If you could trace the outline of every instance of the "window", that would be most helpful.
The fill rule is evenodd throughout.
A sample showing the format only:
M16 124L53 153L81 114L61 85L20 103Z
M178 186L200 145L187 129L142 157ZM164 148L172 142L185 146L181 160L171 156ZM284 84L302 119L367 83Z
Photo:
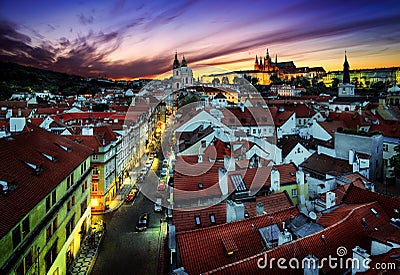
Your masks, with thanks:
M55 218L49 225L46 229L46 239L47 241L50 240L50 239L56 231L58 226L57 218Z
M214 214L210 214L210 220L211 224L215 224L216 223L215 216Z
M29 216L23 220L22 225L22 235L24 239L29 233L30 231L30 229Z
M21 241L21 237L20 226L19 224L12 232L12 237L13 245L14 249L18 246Z
M87 190L88 186L87 180L83 183L85 184L82 184L81 189L82 187L82 193L83 193Z
M18 266L16 270L15 271L16 274L21 275L28 274L29 269L32 267L33 263L33 249L30 249L29 251Z
M83 216L87 208L87 197L81 204L81 217Z
M49 195L46 199L46 212L48 212L50 210L51 206L50 196Z
M56 194L56 190L55 189L52 193L52 204L53 206L56 202L57 198Z
M46 272L48 272L49 271L57 256L57 241L55 241L55 242L46 254L45 257L46 268Z
M383 144L383 151L388 152L388 144Z
M92 182L92 192L98 192L98 182Z
M258 130L254 129L253 130L253 134L256 134L256 131Z
M292 197L297 197L297 189L292 189Z
M68 238L72 232L74 228L74 217L76 216L73 216L69 221L66 226L66 238Z
M75 194L67 203L67 210L68 212L71 211L72 208L75 204Z
M92 154L92 159L94 160L98 160L98 158L99 160L98 155L94 154L93 156Z
M68 189L73 185L74 181L74 176L72 173L67 179L67 189Z
M196 225L201 225L201 221L200 216L196 215L198 216L195 216L195 219Z

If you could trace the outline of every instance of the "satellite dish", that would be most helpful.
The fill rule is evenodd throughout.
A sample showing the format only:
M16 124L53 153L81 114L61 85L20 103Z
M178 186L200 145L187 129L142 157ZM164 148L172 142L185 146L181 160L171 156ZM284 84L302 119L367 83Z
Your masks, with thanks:
M317 216L315 212L311 211L309 214L309 217L313 220L315 221L317 218Z

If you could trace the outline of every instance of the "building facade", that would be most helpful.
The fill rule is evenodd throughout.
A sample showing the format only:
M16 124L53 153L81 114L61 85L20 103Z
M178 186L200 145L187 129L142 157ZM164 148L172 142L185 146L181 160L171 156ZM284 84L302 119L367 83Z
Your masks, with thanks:
M79 144L36 127L29 125L30 129L25 132L0 140L0 156L2 164L0 170L0 179L2 194L0 198L0 219L2 223L0 231L0 274L66 274L69 267L77 253L86 234L91 226L90 198L90 158L92 150Z

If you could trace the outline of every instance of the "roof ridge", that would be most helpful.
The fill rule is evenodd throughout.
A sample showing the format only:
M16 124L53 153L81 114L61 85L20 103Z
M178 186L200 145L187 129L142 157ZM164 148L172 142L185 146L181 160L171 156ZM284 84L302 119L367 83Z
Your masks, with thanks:
M277 211L269 213L264 214L259 216L256 216L244 219L245 220L238 220L230 222L228 222L212 226L208 227L198 228L199 229L194 229L183 231L177 233L175 234L191 233L195 231L198 232L202 231L209 230L220 227L247 221L262 217L267 216L267 215L270 216L276 214L293 209L297 209L296 206L289 206L291 207L286 207Z

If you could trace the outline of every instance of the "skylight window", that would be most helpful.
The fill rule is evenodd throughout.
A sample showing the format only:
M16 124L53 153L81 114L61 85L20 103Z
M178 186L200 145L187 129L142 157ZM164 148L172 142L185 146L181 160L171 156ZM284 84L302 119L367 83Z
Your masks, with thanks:
M198 183L198 187L199 189L203 189L204 185L203 187L203 183Z
M59 144L58 145L59 147L63 149L63 150L67 152L71 152L73 150L71 148L65 145Z
M379 215L377 211L373 208L370 209L373 214L377 217L379 217Z
M212 214L210 216L210 220L211 224L215 224L216 223L215 216L216 215Z
M201 225L201 221L200 216L196 215L198 216L195 216L195 219L196 225Z
M41 153L45 158L53 162L57 161L56 160L55 156L50 155L45 153Z

